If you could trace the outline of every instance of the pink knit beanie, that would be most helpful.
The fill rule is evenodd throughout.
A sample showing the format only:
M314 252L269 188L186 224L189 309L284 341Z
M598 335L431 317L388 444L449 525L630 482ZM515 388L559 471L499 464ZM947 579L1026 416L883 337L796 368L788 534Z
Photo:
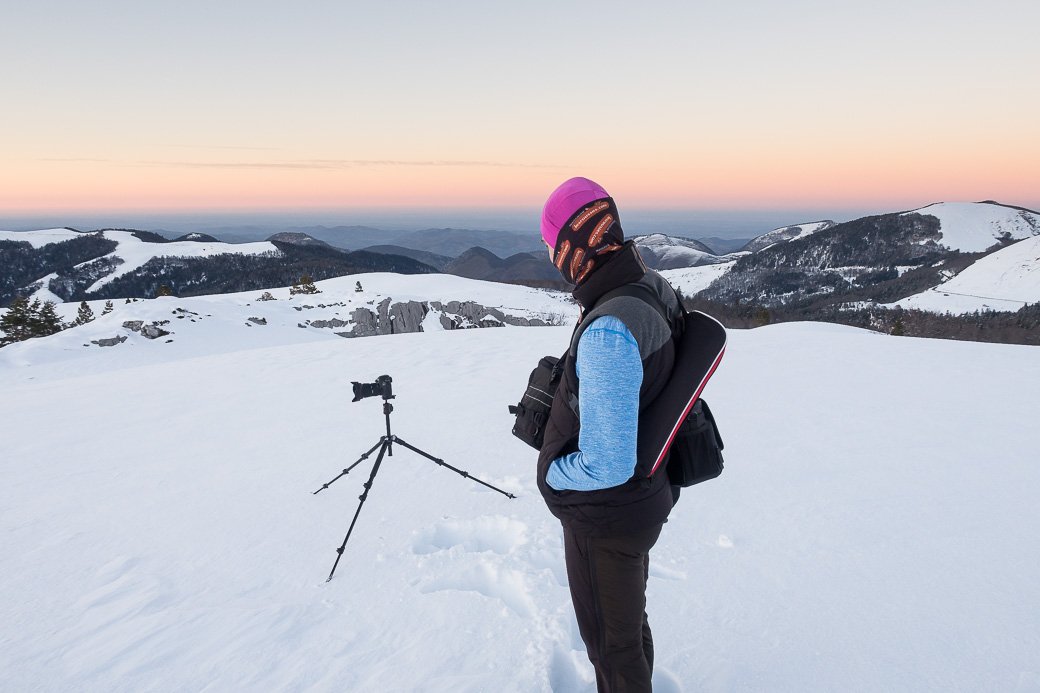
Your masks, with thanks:
M541 234L544 241L551 247L555 248L561 227L579 210L594 201L610 197L608 193L598 184L591 180L581 177L574 177L564 182L553 191L544 205L541 218Z

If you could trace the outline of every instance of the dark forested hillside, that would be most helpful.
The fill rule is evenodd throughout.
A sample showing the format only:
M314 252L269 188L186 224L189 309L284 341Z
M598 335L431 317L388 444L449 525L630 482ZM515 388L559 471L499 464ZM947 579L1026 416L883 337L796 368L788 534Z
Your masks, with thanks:
M19 290L50 274L70 271L76 265L112 252L117 247L117 243L95 234L84 234L83 236L62 242L49 244L35 249L29 242L0 241L0 305L7 305L17 294Z
M728 328L755 328L777 323L800 321L817 321L834 323L869 329L894 335L1017 344L1040 345L1040 304L1028 305L1015 312L979 312L962 315L939 314L931 312L879 306L850 307L846 304L818 302L768 306L750 301L723 302L708 300L699 295L692 298L683 298L687 309L706 312L719 320Z
M177 294L190 295L250 290L290 285L306 274L316 280L356 273L385 271L412 274L437 272L434 268L407 257L361 251L347 252L324 245L304 245L271 241L278 251L260 255L245 255L234 252L234 245L227 245L229 253L199 258L157 257L138 268L105 284L96 291L87 294L88 289L123 263L117 252L118 243L93 232L67 241L35 248L28 242L0 241L0 305L7 305L17 295L30 293L44 287L66 301L155 296L162 285ZM159 243L157 235L144 231L132 231L135 237L147 243Z
M876 298L883 293L885 300L896 300L938 283L936 275L942 269L938 263L960 263L963 254L940 247L939 222L935 217L917 214L887 214L863 218L837 225L809 236L771 247L741 258L729 273L715 282L702 294L706 299L727 302L738 299L751 300L767 305L798 302L816 297L828 297L852 300L852 296Z
M243 291L290 285L306 275L317 281L347 274L382 271L409 274L436 273L435 269L409 258L365 252L345 252L326 246L302 245L272 241L282 255L252 255L226 254L203 258L155 258L140 268L116 279L90 294L89 298L116 298L128 296L154 297L161 286L167 286L176 295L184 296ZM81 291L64 297L68 300L80 300L86 297Z

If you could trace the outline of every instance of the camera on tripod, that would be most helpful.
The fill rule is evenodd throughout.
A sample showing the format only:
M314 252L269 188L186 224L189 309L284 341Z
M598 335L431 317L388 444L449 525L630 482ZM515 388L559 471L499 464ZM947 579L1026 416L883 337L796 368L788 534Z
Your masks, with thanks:
M338 555L326 581L330 581L339 563L376 476L385 457L393 457L393 445L399 445L434 463L511 499L515 500L516 496L471 475L466 471L458 468L408 443L391 432L390 416L394 408L388 400L394 399L391 386L392 378L388 375L381 375L372 383L353 382L354 403L368 397L380 396L384 399L383 410L385 420L386 432L373 446L351 465L343 469L341 473L312 493L316 495L347 474L378 450L377 456L367 482L363 485L364 491L359 497L359 503L342 544L336 551Z
M385 400L390 400L395 398L392 392L392 378L388 375L381 375L372 383L366 383L352 382L354 396L351 402L357 402L365 398L376 396L380 396Z

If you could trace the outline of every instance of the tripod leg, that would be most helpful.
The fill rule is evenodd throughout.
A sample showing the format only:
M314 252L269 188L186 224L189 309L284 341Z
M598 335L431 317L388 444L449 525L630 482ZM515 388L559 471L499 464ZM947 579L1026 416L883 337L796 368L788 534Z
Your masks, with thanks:
M340 547L336 550L338 555L327 579L326 582L331 580L345 549L346 544L350 537L362 508L366 500L382 461L385 454L390 445L389 439L384 438L381 442L381 448L372 469L369 479L364 485L364 490L359 499L360 501L347 533L343 542Z
M342 472L328 482L322 485L323 486L311 494L315 495L326 489L333 483L343 476L349 473L354 468L369 457L374 451L382 445L385 438L381 438L373 447L366 452L355 462L348 467L342 470Z
M516 496L474 477L467 472L459 469L413 446L396 436L392 436L395 442L432 461L439 465L447 468L466 478L468 478L484 486L502 494L514 500Z

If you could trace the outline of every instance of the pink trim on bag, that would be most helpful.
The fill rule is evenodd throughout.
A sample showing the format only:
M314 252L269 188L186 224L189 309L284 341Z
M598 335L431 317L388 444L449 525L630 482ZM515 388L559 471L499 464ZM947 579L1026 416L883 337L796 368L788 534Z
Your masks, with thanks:
M659 454L655 463L648 476L652 476L656 471L666 456L670 447L673 442L679 428L700 395L709 380L719 365L725 352L725 345L708 372L701 381L695 393L686 406L682 414L676 422L666 443Z

